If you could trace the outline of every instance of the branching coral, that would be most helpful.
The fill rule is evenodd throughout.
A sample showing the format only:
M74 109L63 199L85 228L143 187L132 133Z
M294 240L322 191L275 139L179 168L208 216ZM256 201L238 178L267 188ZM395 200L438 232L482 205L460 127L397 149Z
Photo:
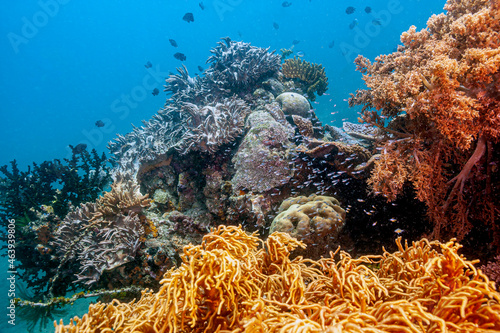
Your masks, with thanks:
M211 82L211 84L236 93L260 81L262 81L276 74L279 70L281 61L281 57L273 52L268 52L269 48L265 49L252 46L248 43L231 41L228 36L218 43L218 46L211 50L212 55L208 58L207 63L211 64L209 68L205 72L205 79Z
M435 224L433 236L441 237L445 234L455 235L461 239L470 231L474 223L485 223L492 227L496 241L500 242L499 207L497 198L500 194L500 188L493 186L500 176L498 171L500 133L500 21L496 18L498 5L486 0L476 1L449 0L445 6L446 14L434 15L428 21L427 28L419 32L413 26L401 36L402 45L394 53L377 57L374 63L360 56L355 61L369 90L359 91L350 100L350 105L363 104L363 120L385 133L385 139L381 143L381 156L376 163L369 182L373 191L384 194L390 200L394 200L401 192L405 182L412 182L418 199L426 203L429 215ZM401 131L393 130L386 126L386 121L405 114ZM379 113L369 109L374 107Z
M328 90L328 79L326 76L323 65L318 64L314 64L304 61L299 58L293 57L295 58L285 60L282 66L282 72L285 77L291 79L297 79L305 85L305 90L310 100L314 101L316 97L314 94L315 93L319 96L323 95Z
M460 246L453 242L446 243L430 242L424 239L409 246L397 240L399 251L392 253L385 252L383 256L365 256L354 260L347 252L340 252L340 260L334 260L335 255L315 261L301 258L289 259L290 252L305 245L284 233L274 232L260 249L257 234L247 234L237 227L221 226L204 237L201 245L185 246L181 266L166 273L158 294L145 290L139 300L128 303L112 302L108 304L100 303L90 305L88 313L81 318L76 317L67 325L55 323L56 332L95 332L96 328L102 331L145 332L155 331L170 332L329 332L492 332L500 329L500 295L484 275L474 267L474 263L457 254Z

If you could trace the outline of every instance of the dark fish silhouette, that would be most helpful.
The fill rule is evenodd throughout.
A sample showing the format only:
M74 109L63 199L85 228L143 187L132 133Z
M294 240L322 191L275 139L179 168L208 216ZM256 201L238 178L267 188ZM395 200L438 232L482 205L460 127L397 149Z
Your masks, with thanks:
M95 122L95 126L100 127L104 127L105 125L103 121L101 120L99 120Z
M202 68L204 67L198 66L198 70L201 72L203 72L204 69Z
M80 154L84 152L87 148L87 144L81 143L74 147L70 145L69 146L74 154Z
M172 39L169 39L170 44L174 47L178 47L178 45L176 41Z
M177 52L177 53L174 54L174 58L175 58L181 61L185 61L187 59L185 55L182 53Z
M294 45L296 45L300 43L300 40L293 40L292 43Z
M279 29L279 25L275 22L273 22L273 25L274 29L278 30Z
M202 1L201 3L200 1L199 6L203 11L205 8L205 6Z
M355 19L349 24L349 29L352 29L350 30L354 29L354 27L358 25L358 21L359 20Z
M333 48L335 43L334 43L333 39L328 45L329 48Z
M347 15L348 14L353 14L355 12L355 8L351 6L350 6L348 7L347 7L345 11Z
M194 22L194 17L193 13L189 13L189 12L185 14L182 19L187 22L190 23L190 22Z
M152 63L150 61L146 61L148 62L144 65L146 68L151 68L152 67Z
M289 7L293 4L291 2L285 1L282 3L282 7L286 7L284 8Z
M157 96L159 93L159 89L158 88L154 88L152 92L152 93L153 96Z
M381 26L382 24L381 20L379 19L374 19L373 21L372 19L372 24L377 26Z
M241 31L239 31L237 32L239 37L240 37L241 39L242 35Z
M364 8L366 9L364 9L367 14L368 12L368 14L372 12L372 8L368 6L366 7Z

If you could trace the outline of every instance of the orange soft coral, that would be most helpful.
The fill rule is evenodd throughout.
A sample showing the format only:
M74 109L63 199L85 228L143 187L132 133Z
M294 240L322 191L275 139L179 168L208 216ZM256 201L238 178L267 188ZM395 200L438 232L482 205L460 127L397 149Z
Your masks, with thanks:
M472 229L474 224L482 221L492 227L496 241L500 241L499 214L500 208L498 198L500 191L498 184L500 176L498 167L500 135L500 28L498 0L449 0L445 6L446 14L433 15L428 21L427 28L418 32L414 26L401 35L402 46L394 53L377 57L373 63L360 55L355 61L369 90L359 91L350 100L350 105L363 105L363 120L386 131L386 139L381 141L382 155L377 162L369 182L373 191L382 193L391 201L402 192L402 183L411 182L415 188L417 198L427 204L429 217L436 223L432 236L448 238L450 234L461 239ZM398 134L391 130L391 119L402 115L406 116L402 132Z

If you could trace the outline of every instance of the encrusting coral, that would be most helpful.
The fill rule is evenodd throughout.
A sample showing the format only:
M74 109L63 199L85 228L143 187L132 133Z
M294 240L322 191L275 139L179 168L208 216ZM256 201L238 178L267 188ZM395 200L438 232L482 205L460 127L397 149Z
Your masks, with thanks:
M249 116L247 122L249 129L232 160L235 169L235 173L231 181L234 190L245 189L254 192L264 192L284 185L289 181L293 174L289 164L291 159L289 149L292 145L290 140L293 136L293 130L288 123L280 123L274 120L271 115L263 111L256 111Z
M481 228L483 223L487 224L496 243L500 243L499 206L500 187L496 186L500 178L499 168L500 116L500 24L497 1L479 0L448 0L445 6L446 14L433 15L427 22L427 28L417 32L414 26L401 35L402 46L394 53L377 57L373 63L360 55L355 61L369 90L359 91L350 100L350 105L363 104L362 120L386 133L385 138L379 142L380 155L369 180L373 192L382 194L392 201L402 192L405 183L412 182L417 198L428 206L428 214L435 225L432 235L437 238L452 234L462 240L474 226ZM399 131L388 127L389 120L399 117Z
M316 99L315 93L319 96L323 95L328 89L328 79L325 73L323 65L318 64L314 64L304 61L299 58L293 57L295 58L285 60L282 66L282 72L285 77L289 79L298 79L304 85L304 89L307 93L309 99L313 101Z
M260 241L256 234L247 234L239 227L220 226L204 237L201 245L189 245L184 248L181 267L166 272L159 292L144 290L139 300L124 304L116 300L108 304L100 302L89 306L89 311L82 318L74 317L68 325L54 323L57 333L70 332L235 332L409 332L491 332L500 330L500 296L486 276L474 267L474 263L457 254L460 245L452 241L447 243L431 242L424 239L409 246L397 240L398 251L394 253L385 252L382 256L365 256L355 259L341 250L339 260L333 259L338 255L338 251L329 257L314 261L298 257L292 260L289 253L305 244L284 233L275 232L259 247Z

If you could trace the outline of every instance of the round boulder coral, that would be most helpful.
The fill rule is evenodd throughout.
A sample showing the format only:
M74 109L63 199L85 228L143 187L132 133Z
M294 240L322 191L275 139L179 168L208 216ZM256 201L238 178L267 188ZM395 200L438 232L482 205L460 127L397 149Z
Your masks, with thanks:
M308 117L309 110L311 109L309 101L303 96L297 93L286 92L279 95L276 100L280 105L283 112L287 115L297 115L306 118Z
M274 219L271 225L270 234L276 231L285 232L307 244L314 244L318 246L326 245L336 240L345 223L345 211L334 197L312 195L308 197L302 196L289 198L282 203L279 209L279 213Z

